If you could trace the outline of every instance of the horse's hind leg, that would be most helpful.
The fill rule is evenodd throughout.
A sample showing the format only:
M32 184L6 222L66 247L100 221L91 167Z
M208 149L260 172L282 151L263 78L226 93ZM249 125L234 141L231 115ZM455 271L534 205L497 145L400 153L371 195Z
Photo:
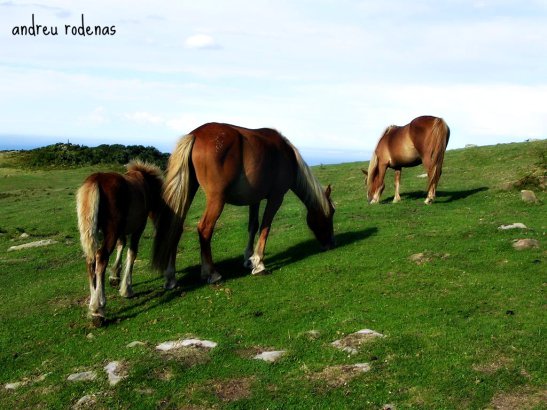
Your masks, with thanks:
M106 301L104 283L105 273L108 263L109 257L113 250L117 239L112 235L106 234L103 244L96 254L95 271L94 284L94 290L92 293L89 308L89 313L95 326L101 326L104 321Z
M177 284L175 273L176 255L176 249L170 254L167 268L164 272L165 283L164 284L164 289L169 290L174 289Z
M220 198L215 197L211 198L207 198L205 211L198 225L198 232L200 241L201 253L201 278L209 283L214 283L218 281L222 278L215 268L212 259L211 248L211 244L210 244L216 222L218 219L224 207L224 201Z
M119 292L122 297L129 298L135 295L132 288L132 274L134 263L138 250L138 246L142 231L140 231L131 235L130 244L127 252L127 256L125 268L120 286Z
M252 256L254 247L254 241L259 225L258 219L259 209L260 203L249 206L249 216L248 229L249 237L247 246L244 252L244 267L247 268L252 269L253 267L250 257Z
M86 265L88 276L90 295L89 309L88 314L91 318L94 310L94 304L93 304L96 299L95 292L96 294L96 273L95 269L96 265L96 259L86 259Z
M397 170L396 168L395 173L395 179L394 177L395 183L395 193L393 201L393 203L396 203L401 201L400 192L399 194L400 188L400 184L401 170L399 169Z
M121 263L123 249L125 246L125 237L121 237L123 238L118 239L116 247L117 252L115 261L111 269L109 278L109 282L112 287L118 287L120 283Z
M424 203L428 205L433 202L436 196L436 189L438 182L440 178L440 171L438 174L436 169L437 165L431 165L427 168L428 170L428 181L429 179L427 197Z

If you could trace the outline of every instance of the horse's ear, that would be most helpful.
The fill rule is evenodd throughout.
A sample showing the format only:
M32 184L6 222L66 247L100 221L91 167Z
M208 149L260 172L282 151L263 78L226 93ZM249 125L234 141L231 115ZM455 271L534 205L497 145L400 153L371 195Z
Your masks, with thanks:
M329 183L325 191L325 195L329 200L330 198L332 189L330 184Z

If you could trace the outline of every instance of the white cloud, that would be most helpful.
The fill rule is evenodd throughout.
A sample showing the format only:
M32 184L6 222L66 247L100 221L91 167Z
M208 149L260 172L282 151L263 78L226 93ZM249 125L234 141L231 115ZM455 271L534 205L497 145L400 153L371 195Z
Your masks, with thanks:
M104 107L100 106L94 109L89 114L79 117L79 121L81 124L93 126L99 126L107 124L109 120L108 116Z
M162 117L148 112L138 111L140 112L127 113L123 115L124 118L132 122L139 124L153 124L155 125L162 124L164 121Z
M212 36L205 34L196 34L186 38L185 43L186 48L193 49L217 49L221 47Z
M202 115L196 114L181 114L169 118L165 123L169 129L174 131L178 134L185 134L190 132L199 126L207 122L213 120L210 118L206 118Z

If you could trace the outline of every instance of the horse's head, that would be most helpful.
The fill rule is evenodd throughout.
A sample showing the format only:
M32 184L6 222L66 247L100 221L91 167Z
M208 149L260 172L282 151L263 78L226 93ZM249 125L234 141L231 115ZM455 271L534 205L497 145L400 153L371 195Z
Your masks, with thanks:
M370 161L368 171L362 170L362 171L365 176L365 184L367 192L367 199L370 204L378 203L381 195L385 187L384 183L383 178L380 178L377 157L375 153L374 153Z
M330 198L331 191L331 187L329 184L324 192L324 196L328 205L328 209L324 209L324 207L313 207L308 208L307 219L307 223L310 228L321 245L322 250L329 250L334 248L335 244L333 228L333 218L335 209Z

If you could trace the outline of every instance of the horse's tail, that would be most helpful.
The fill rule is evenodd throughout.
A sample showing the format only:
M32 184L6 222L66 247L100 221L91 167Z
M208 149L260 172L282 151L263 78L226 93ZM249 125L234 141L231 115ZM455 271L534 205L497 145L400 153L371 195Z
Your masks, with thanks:
M76 198L77 208L78 225L80 236L81 245L88 261L93 261L98 248L98 220L100 196L98 183L93 180L86 180L77 192Z
M181 138L169 159L167 167L163 193L164 205L156 221L156 234L154 240L152 254L152 266L156 269L163 271L167 268L170 257L176 250L183 228L185 217L193 198L197 182L191 161L191 155L194 142L194 136L190 134Z
M433 176L430 181L437 183L441 175L445 151L450 137L450 130L445 121L441 118L436 118L434 121L430 142L430 151L431 161L433 168Z

